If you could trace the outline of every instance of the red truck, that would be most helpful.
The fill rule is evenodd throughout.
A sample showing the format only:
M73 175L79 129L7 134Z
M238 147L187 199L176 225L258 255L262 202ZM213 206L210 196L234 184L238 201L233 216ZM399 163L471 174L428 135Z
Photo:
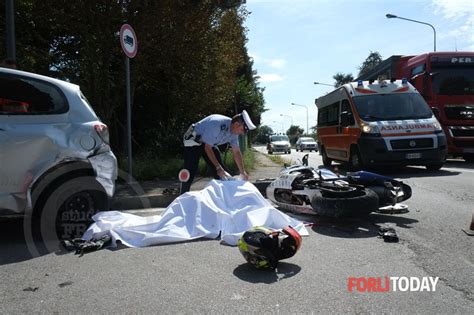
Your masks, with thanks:
M395 55L385 60L374 68L360 76L357 80L375 80L382 76L387 79L398 79L407 78L426 100L441 124L447 137L448 147L448 154L453 157L462 156L467 162L474 162L474 52L431 52L413 56L405 56Z

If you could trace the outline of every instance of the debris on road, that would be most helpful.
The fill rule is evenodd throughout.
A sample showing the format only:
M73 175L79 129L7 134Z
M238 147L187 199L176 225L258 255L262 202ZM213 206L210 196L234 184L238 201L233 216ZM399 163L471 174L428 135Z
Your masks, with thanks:
M77 238L70 240L65 240L61 241L61 245L68 251L73 251L81 257L86 253L98 250L107 246L111 244L111 237L107 234L97 239L85 240Z
M466 233L466 234L470 236L474 236L474 213L472 216L472 219L469 227L465 229L462 230Z
M395 229L391 227L387 227L383 226L379 228L379 236L384 239L385 242L388 242L395 243L399 241L398 235L396 233Z

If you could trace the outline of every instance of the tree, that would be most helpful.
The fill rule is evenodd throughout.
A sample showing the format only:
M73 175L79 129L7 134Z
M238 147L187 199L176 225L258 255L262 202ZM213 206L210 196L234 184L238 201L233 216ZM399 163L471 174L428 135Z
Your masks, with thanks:
M255 142L258 143L266 144L268 141L268 137L274 133L273 129L270 127L266 125L261 125L263 126L259 126L256 130Z
M295 144L298 138L304 133L304 129L299 126L295 125L291 125L289 129L288 129L286 133L288 135L291 144Z
M117 35L121 25L126 22L134 27L139 42L137 56L131 60L132 128L134 151L141 151L156 155L175 155L182 150L181 137L189 125L210 114L216 113L231 116L245 109L257 124L264 109L263 88L259 87L253 65L245 46L247 39L244 23L248 13L242 5L245 1L239 0L194 0L129 1L126 11L118 1L102 0L89 1L85 0L68 1L64 0L16 0L15 14L17 45L17 62L19 69L51 76L78 84L97 113L109 127L112 147L117 154L124 152L126 124L124 58ZM4 16L0 13L0 40L4 42ZM5 48L0 45L0 60L5 54Z
M381 56L380 53L371 51L369 55L359 68L359 72L358 77L360 77L361 76L375 67L383 61Z
M336 88L343 85L343 84L351 82L355 79L354 78L352 74L345 74L337 72L333 77L334 81L335 79L335 85L334 83L335 88Z

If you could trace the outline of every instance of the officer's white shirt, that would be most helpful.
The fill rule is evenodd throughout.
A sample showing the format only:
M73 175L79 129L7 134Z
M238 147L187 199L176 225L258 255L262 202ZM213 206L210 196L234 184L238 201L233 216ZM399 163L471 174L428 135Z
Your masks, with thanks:
M229 143L233 146L238 146L238 135L231 133L230 127L231 125L231 118L222 115L216 114L208 116L203 119L195 124L194 128L195 134L200 136L200 142L202 142L214 146Z

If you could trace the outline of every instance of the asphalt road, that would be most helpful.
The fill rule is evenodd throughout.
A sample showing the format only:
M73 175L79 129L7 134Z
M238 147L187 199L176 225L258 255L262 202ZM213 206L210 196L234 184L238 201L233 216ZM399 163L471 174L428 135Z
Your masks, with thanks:
M467 236L461 229L469 226L474 209L474 165L451 159L441 171L433 172L417 167L381 170L386 174L402 180L412 187L413 197L405 202L409 207L410 213L393 215L371 214L367 220L336 221L314 217L302 218L316 223L310 230L310 235L304 238L302 248L294 257L281 262L276 272L255 270L245 263L237 248L222 245L216 240L205 240L135 249L100 250L80 257L71 253L51 252L37 244L24 244L21 221L0 221L0 314L15 314L29 312L52 313L233 313L261 312L270 313L391 313L470 314L474 308L474 237ZM359 292L355 286L349 292L350 278L370 278L385 281L385 277L416 277L421 280L425 277L439 277L435 291L395 291L393 284L388 292ZM394 227L400 239L400 243L387 243L377 237L378 227L383 224ZM317 167L321 164L320 156L312 151L309 157L310 165ZM293 162L304 155L293 151L291 155L281 155ZM32 246L39 252L32 258Z

